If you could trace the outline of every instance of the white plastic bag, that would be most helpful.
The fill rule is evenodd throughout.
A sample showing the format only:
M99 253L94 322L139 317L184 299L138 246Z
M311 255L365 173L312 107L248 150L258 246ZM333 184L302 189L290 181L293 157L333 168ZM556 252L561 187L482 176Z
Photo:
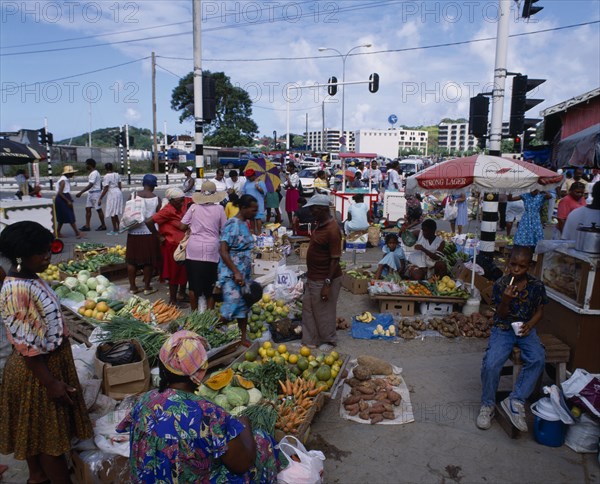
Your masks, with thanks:
M295 436L285 436L280 442L278 446L280 450L286 457L289 463L287 467L280 472L277 477L279 484L318 484L322 483L323 464L325 457L323 453L319 451L308 451L300 441ZM292 456L297 456L300 462L292 459Z
M578 422L568 428L565 439L565 444L574 451L578 453L596 453L598 450L598 444L600 437L600 425L583 413L580 417Z
M600 418L600 375L596 374L592 374L583 369L578 368L573 373L569 379L562 383L562 389L566 399L577 397L575 401L580 406L585 405L589 411Z
M458 210L454 202L448 201L444 210L444 214L443 219L446 221L451 221L456 219L457 218Z
M131 229L144 222L144 200L133 193L131 199L126 202L121 220L121 225L120 232L122 232Z

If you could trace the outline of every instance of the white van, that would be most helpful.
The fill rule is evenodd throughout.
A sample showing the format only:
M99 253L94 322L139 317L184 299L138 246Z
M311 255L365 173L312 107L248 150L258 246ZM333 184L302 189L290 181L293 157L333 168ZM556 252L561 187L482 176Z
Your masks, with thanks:
M400 168L404 177L411 176L421 171L426 167L423 161L419 159L404 159L399 162Z

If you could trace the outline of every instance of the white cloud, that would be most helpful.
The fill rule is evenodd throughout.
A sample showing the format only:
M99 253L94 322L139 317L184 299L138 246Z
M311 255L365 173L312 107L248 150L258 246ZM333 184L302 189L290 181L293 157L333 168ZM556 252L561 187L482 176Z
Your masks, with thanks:
M127 108L125 113L125 117L126 119L129 123L133 123L139 121L142 117L139 111L133 108Z

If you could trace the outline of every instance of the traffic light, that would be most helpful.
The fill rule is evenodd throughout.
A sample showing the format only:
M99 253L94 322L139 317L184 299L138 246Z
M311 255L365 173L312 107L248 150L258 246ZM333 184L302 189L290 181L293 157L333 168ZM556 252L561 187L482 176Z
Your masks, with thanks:
M478 94L478 95L470 99L469 122L469 133L477 138L481 138L487 135L488 125L489 105L490 101L489 98L482 94Z
M525 129L538 123L540 119L534 118L525 119L525 112L531 109L545 100L541 99L527 99L527 93L546 81L545 79L530 79L525 75L518 74L513 79L509 133L511 135L515 135L523 133Z
M129 141L128 146L134 146L134 138L133 136L129 136Z
M53 143L53 134L47 131L45 127L38 130L38 140L41 145L45 145L47 144L51 146Z
M525 0L524 3L522 11L522 18L527 18L527 19L534 15L543 9L545 7L541 7L535 6L533 5L539 1L540 0Z
M514 137L513 146L513 151L516 153L521 153L522 151L522 141L521 136L516 136Z
M125 131L121 131L119 135L119 140L120 146L126 147L126 136Z
M203 74L202 79L202 95L203 99L202 110L203 111L202 115L204 122L212 122L216 117L216 82L214 78ZM194 86L192 82L186 86L186 88L193 100L194 90ZM194 112L194 101L185 107L193 114Z
M535 127L531 127L527 129L526 129L523 136L524 146L524 150L530 149L532 147L532 143L536 138L537 134L537 130Z
M210 122L216 118L216 83L214 77L204 76L202 78L202 86L203 108L203 118L205 122Z
M115 146L120 148L121 138L120 134L116 134L114 140L115 138Z
M330 96L335 96L337 92L337 87L338 89L337 82L338 82L337 77L333 76L331 77L330 77L328 81L328 85L327 89Z
M369 80L369 92L374 93L378 92L379 86L379 75L376 73L374 73L370 75Z

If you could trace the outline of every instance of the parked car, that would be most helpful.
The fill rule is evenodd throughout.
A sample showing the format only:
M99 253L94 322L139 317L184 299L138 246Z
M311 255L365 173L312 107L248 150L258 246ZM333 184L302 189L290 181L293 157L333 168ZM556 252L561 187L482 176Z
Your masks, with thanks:
M320 171L320 167L308 167L299 172L300 183L302 184L302 193L307 196L311 196L315 193L314 184L314 180L318 171Z

